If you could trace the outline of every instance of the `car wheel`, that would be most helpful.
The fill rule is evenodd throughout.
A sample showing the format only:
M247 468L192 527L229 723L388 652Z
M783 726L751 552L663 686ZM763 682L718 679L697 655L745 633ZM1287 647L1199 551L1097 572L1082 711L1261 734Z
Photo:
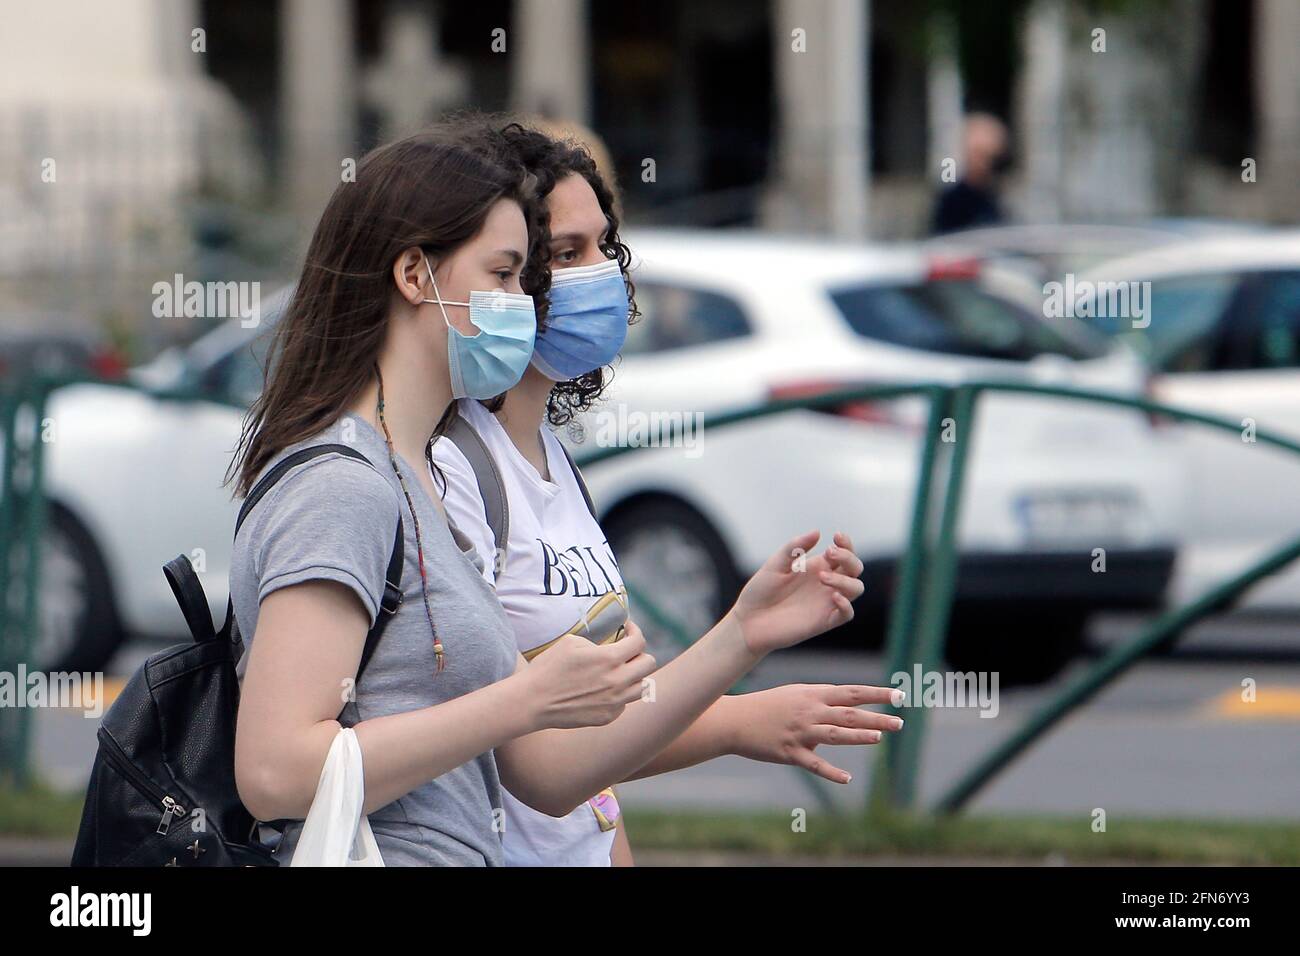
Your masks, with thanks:
M35 665L43 670L62 671L98 671L103 669L121 644L121 630L115 612L107 570L97 547L82 525L63 508L52 506L48 513L42 546L39 626L31 656Z
M740 589L740 581L728 548L705 518L687 505L671 499L654 499L637 503L611 516L602 523L625 583L635 588L681 626L682 636L676 636L633 597L630 612L646 636L648 650L660 665L677 656L687 645L707 632L728 611Z
M964 672L997 671L1001 687L1045 683L1059 674L1081 651L1085 642L1087 614L1079 611L1047 611L1040 613L1018 613L986 611L964 611L958 608L950 628L945 655L952 670Z

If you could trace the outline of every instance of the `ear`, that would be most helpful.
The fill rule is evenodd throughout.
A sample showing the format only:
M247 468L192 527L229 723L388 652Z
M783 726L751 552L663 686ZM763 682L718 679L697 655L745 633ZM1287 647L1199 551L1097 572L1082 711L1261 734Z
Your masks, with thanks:
M424 298L432 298L433 292L424 263L427 255L418 247L412 247L403 251L396 259L393 266L393 275L398 293L413 306L419 306ZM430 269L435 265L430 261Z

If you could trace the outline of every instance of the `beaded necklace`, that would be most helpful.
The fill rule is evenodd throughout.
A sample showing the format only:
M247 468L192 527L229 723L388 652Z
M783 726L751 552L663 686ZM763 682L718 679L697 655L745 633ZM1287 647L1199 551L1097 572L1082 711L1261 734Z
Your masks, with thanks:
M436 662L436 673L443 671L445 664L444 648L434 623L428 596L426 567L424 557L420 524L408 486L398 464L393 442L384 415L384 398L382 377L376 365L376 374L378 382L378 419L383 431L392 467L402 488L414 526L417 545L417 552L423 601L429 625L434 637L434 650Z

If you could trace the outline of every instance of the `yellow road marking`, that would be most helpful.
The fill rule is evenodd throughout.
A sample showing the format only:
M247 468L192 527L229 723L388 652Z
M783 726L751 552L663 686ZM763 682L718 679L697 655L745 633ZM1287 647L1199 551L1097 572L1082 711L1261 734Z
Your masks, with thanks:
M103 695L102 709L107 710L124 688L128 678L116 676L104 676L102 685ZM63 709L88 710L97 709L97 702L94 696L96 689L94 683L82 686L89 696L88 700L70 705L63 705Z
M1253 701L1243 699L1244 689L1226 691L1209 701L1205 709L1209 715L1227 719L1244 720L1300 720L1300 687L1260 686L1255 689Z

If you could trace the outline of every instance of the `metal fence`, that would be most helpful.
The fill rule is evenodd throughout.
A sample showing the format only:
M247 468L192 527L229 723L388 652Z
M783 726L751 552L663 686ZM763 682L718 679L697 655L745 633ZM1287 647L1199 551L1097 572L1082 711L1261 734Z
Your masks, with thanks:
M966 479L973 427L981 395L990 392L1016 393L1117 407L1234 433L1241 429L1238 422L1137 397L1068 387L1001 382L972 382L955 385L925 383L857 388L775 402L709 417L706 424L713 429L802 409L826 408L853 402L920 397L928 403L929 415L916 481L907 547L899 557L886 646L887 674L932 668L942 657L955 590L958 555L957 532ZM12 672L29 661L40 616L40 550L46 510L43 488L44 410L50 392L66 381L30 380L0 392L0 597L0 670ZM1230 605L1252 585L1300 557L1299 537L1192 602L1161 614L1141 632L1087 667L1033 713L1024 724L979 758L935 806L941 812L957 812L1000 772L1062 719L1146 656L1175 643L1191 624ZM925 707L912 707L907 732L882 742L867 808L915 809L927 721ZM0 707L0 768L20 782L28 778L29 709ZM684 646L694 640L663 606L662 596L645 594L628 581L629 593L653 622ZM584 468L638 450L638 446L603 447L579 459ZM1258 429L1255 440L1300 455L1300 442ZM820 781L799 771L820 802L829 807L829 794ZM152 393L160 399L194 400L205 396L188 393ZM659 446L678 438L672 423L657 437ZM953 440L943 441L947 419L954 421Z
M974 424L980 396L989 392L1017 393L1117 407L1238 434L1241 423L1143 398L1079 388L990 381L959 384L917 384L847 389L810 398L793 399L709 417L706 424L712 429L804 408L829 408L849 403L919 396L928 402L929 414L915 487L907 549L898 557L897 580L888 626L885 675L931 669L942 657L955 591L958 557L957 533L970 453ZM1145 656L1173 645L1192 624L1228 607L1250 587L1300 557L1299 536L1190 603L1163 613L1139 633L1081 672L1031 714L1025 723L986 753L939 799L934 809L947 813L961 810L990 781L1071 712L1080 707ZM907 733L883 739L867 804L869 809L917 809L920 768L927 724L925 707L912 707L907 716ZM1256 441L1300 455L1300 442L1257 429ZM608 447L579 459L584 467L636 450L629 447ZM953 420L955 441L942 441L945 419ZM669 613L655 606L651 616L660 624L672 621ZM657 440L660 445L672 442L676 429L670 426ZM646 607L653 599L641 594L640 603Z

